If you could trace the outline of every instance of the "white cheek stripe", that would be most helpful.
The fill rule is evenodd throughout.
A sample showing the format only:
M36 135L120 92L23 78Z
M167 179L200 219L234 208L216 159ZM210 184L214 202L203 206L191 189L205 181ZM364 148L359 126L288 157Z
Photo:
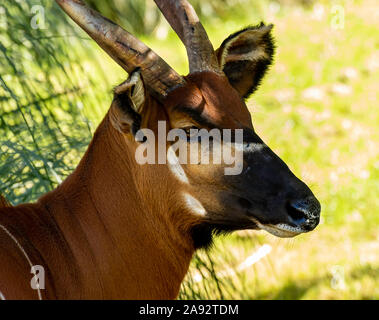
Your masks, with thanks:
M2 292L0 290L0 300L6 300L6 299Z
M189 184L189 182L188 178L181 165L178 158L170 146L167 153L168 166L170 170L175 176L179 180L184 183Z
M196 214L200 216L205 216L206 212L205 208L202 205L199 200L198 200L189 194L185 192L184 196L187 206Z
M29 257L21 245L18 241L10 232L7 228L0 224L0 228L15 242L17 246L21 251L25 257L29 264L31 268L32 271L33 269L33 265ZM42 297L40 289L37 287L38 294L39 300L42 300Z

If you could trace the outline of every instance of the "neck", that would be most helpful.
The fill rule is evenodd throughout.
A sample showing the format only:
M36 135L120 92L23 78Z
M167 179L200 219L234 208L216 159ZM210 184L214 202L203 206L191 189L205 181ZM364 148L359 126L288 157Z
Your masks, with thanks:
M184 210L178 206L178 196L175 189L178 183L172 180L166 166L145 165L141 166L134 161L135 146L133 142L114 129L107 116L98 129L90 146L75 172L56 190L39 200L53 215L72 251L77 266L80 279L80 295L92 298L172 299L176 297L181 283L188 269L194 250L191 237L181 221Z

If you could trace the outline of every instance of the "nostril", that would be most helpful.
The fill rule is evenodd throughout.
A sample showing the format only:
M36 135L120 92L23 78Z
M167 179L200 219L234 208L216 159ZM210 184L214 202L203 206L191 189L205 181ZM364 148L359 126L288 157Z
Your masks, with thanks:
M298 224L300 224L306 221L306 215L303 210L303 209L296 205L296 204L288 202L286 205L286 209L289 215L293 220L295 222Z

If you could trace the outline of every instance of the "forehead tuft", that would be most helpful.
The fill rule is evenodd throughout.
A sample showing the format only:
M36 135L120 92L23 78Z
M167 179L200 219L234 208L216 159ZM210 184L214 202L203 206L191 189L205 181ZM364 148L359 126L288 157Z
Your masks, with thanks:
M236 90L231 85L226 77L212 72L202 72L191 74L185 77L186 83L183 87L178 88L171 93L167 99L167 107L176 108L180 106L193 109L200 113L207 118L217 126L228 128L247 127L251 127L251 119L250 114L242 98Z

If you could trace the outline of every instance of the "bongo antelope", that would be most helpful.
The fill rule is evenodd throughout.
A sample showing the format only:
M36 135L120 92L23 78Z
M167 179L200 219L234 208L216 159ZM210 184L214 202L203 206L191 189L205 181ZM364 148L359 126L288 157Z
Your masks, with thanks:
M6 299L175 299L196 249L209 247L214 234L244 229L263 229L279 237L291 237L314 229L319 222L320 204L311 191L260 138L255 131L245 101L257 88L272 62L274 51L272 25L261 24L243 29L227 37L218 49L214 49L194 10L187 0L154 0L187 49L189 65L189 75L181 76L150 48L122 28L86 6L81 0L56 0L60 7L84 30L129 74L129 78L115 89L111 107L98 128L88 149L77 168L58 188L43 196L35 203L12 207L2 198L0 202L0 297ZM158 121L165 121L168 129L179 128L187 131L191 128L243 130L243 169L239 175L224 175L225 164L138 164L135 157L136 150L144 142L136 141L135 136L142 127L156 132ZM45 288L38 290L31 289L31 265L43 266L45 273ZM202 142L189 140L188 145Z

